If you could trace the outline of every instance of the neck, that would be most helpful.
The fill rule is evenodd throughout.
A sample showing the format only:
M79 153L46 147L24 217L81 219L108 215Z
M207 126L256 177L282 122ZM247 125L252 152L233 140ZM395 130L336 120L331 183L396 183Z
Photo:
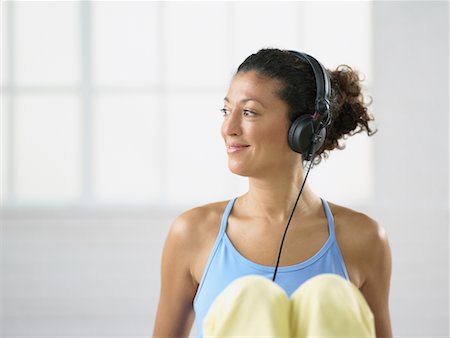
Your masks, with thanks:
M252 210L252 214L257 218L262 218L273 221L280 222L287 220L291 212L299 192L305 176L304 169L300 166L290 172L283 172L276 175L270 175L269 178L265 177L253 177L249 178L249 191L239 199L246 210ZM313 193L306 182L295 211L296 214L306 215L315 211L319 205L321 209L321 202L319 197Z

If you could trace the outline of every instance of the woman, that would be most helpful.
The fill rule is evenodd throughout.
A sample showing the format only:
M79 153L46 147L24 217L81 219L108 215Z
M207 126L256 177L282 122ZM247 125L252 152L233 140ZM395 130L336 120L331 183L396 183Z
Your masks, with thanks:
M270 279L273 274L281 239L291 216L289 231L283 244L276 282L290 295L307 280L316 275L332 273L347 279L360 290L374 317L376 336L381 337L392 337L388 305L391 265L390 250L385 232L377 222L362 213L329 202L316 195L305 183L297 207L291 215L291 210L305 179L304 156L293 150L288 142L288 133L293 122L300 116L314 113L317 88L315 75L310 64L292 52L275 49L263 49L247 58L239 67L231 82L222 110L224 117L221 132L227 151L229 168L233 173L250 178L248 192L233 200L208 204L183 213L173 222L164 247L161 274L161 291L153 337L187 337L195 317L201 334L203 322L215 299L237 278L248 275L260 275ZM370 135L374 133L367 124L372 120L363 101L358 74L345 65L334 71L327 71L331 81L330 121L326 121L326 136L313 158L315 165L327 156L327 152L340 147L338 140L364 130Z

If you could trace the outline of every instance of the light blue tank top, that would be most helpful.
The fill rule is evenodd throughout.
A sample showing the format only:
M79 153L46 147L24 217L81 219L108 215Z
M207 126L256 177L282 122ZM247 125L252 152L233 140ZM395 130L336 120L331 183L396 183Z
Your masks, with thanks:
M226 233L226 229L229 215L236 199L230 200L224 212L219 233L207 263L193 303L196 319L197 331L203 337L202 322L215 298L227 285L237 278L248 275L261 275L271 280L274 272L274 267L257 264L241 255L233 245ZM323 273L334 273L348 279L348 275L334 232L334 219L327 203L322 197L322 202L328 223L329 235L328 239L318 252L303 262L288 266L279 267L277 272L276 281L286 292L289 296L303 283L310 278Z

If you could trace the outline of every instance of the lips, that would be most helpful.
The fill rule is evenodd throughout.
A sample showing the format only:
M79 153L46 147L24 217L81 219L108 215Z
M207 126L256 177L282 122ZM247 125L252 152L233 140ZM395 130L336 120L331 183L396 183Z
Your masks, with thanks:
M227 144L226 148L228 153L233 153L238 152L244 150L249 147L250 147L249 145L236 143L229 143L231 144Z

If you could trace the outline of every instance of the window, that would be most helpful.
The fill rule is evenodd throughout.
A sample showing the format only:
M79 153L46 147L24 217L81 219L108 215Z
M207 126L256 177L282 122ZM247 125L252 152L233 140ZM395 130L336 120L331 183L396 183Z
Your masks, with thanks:
M217 199L228 199L246 190L247 183L244 178L233 176L227 169L225 152L219 131L222 118L218 111L234 70L245 57L263 47L287 48L307 51L318 58L329 68L345 63L354 66L371 78L370 3L366 2L260 2L80 2L2 2L1 138L2 202L4 206L79 205L83 206L110 205L193 205ZM350 202L368 199L372 191L371 140L359 135L347 141L348 149L344 152L335 152L309 176L315 189L340 201ZM321 30L320 20L334 22L332 31ZM348 192L348 185L356 180L359 184L351 184L354 190Z

